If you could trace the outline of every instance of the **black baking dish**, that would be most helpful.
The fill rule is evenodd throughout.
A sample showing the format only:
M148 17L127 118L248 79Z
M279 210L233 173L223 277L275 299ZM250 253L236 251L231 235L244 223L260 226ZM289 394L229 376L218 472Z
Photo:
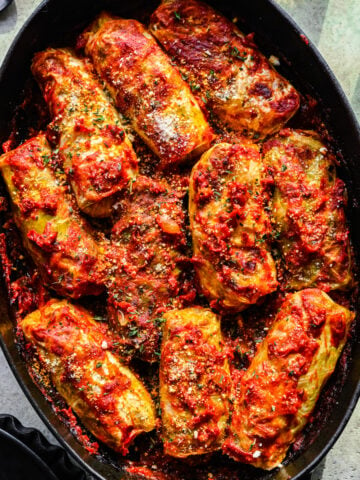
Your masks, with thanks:
M350 106L336 79L325 62L311 43L288 16L272 0L227 0L217 1L208 1L230 18L239 18L239 27L248 32L255 31L255 40L266 55L274 54L281 59L280 71L303 93L309 93L320 101L322 115L343 159L339 175L346 181L349 194L349 208L348 215L355 252L360 252L360 224L357 220L360 212L360 130ZM45 0L26 23L11 46L0 70L0 143L7 139L14 110L24 96L24 85L30 74L30 63L34 53L50 45L66 46L73 43L78 33L102 10L107 9L116 14L127 17L134 17L142 20L157 6L157 2L141 0L126 2L119 0ZM354 409L360 393L360 347L357 341L358 333L357 327L350 345L347 350L345 361L341 361L330 386L326 388L316 410L326 409L328 397L335 397L325 421L319 423L320 432L310 442L300 455L295 455L285 467L273 472L254 475L254 479L297 480L310 473L332 446L344 428ZM41 417L57 438L88 472L101 479L136 478L123 473L86 452L54 413L50 405L32 382L25 365L16 347L13 324L9 310L9 302L3 287L0 295L1 331L1 343L9 363L22 388ZM316 421L313 430L317 429Z

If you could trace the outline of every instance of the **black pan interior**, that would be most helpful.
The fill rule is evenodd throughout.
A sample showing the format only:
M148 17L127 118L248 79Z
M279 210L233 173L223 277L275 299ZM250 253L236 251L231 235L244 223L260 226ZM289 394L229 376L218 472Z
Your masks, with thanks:
M254 0L250 2L243 0L214 0L209 2L230 18L238 17L240 27L245 33L255 31L255 40L266 55L274 54L281 59L280 72L288 78L302 94L310 94L319 100L322 118L334 139L334 145L343 158L339 171L339 176L345 180L349 193L349 209L348 214L355 253L360 252L360 224L357 220L360 212L360 133L359 127L344 95L328 67L311 45L301 37L301 33L286 15L270 0ZM73 44L78 33L102 10L109 10L118 15L146 20L147 14L156 8L158 2L151 0L133 0L129 2L118 0L48 0L43 3L11 47L0 72L0 142L7 140L14 111L24 98L24 87L30 76L30 64L33 53L49 46L63 46ZM317 410L327 414L315 416L313 424L309 426L307 440L308 448L282 469L268 474L254 472L252 479L299 479L301 475L312 470L316 464L332 445L344 427L355 406L359 394L360 348L357 340L359 331L356 326L352 341L339 364L337 371L321 397ZM99 459L88 454L79 444L55 415L46 400L34 385L14 344L14 332L7 297L4 289L0 296L0 306L2 343L9 362L21 385L40 415L57 437L88 471L100 478L136 478L126 473L126 477ZM226 475L226 480L234 478ZM314 435L319 429L321 434Z

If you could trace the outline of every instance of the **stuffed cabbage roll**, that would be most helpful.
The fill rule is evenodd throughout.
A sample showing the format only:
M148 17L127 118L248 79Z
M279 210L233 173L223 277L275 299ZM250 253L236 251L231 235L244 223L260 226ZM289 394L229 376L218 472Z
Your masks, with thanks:
M89 227L81 217L66 190L51 168L51 160L52 152L44 135L40 134L0 157L0 169L12 201L15 222L22 235L24 246L31 256L47 286L61 295L77 298L83 295L101 294L104 288L104 242L96 242Z
M132 185L128 195L118 203L117 212L120 218L113 227L111 235L113 272L109 286L108 307L111 321L115 329L129 345L130 349L144 360L153 362L158 360L159 343L162 319L161 315L164 311L181 306L180 292L185 293L186 288L183 273L185 263L184 250L186 243L184 214L180 199L175 191L164 181L157 181L140 175Z
M155 411L152 399L142 383L111 351L113 342L101 323L97 323L86 310L65 301L52 300L44 306L28 315L20 324L26 339L34 346L40 361L50 374L56 389L89 430L99 439L115 451L126 454L128 446L136 436L143 432L149 432L155 428Z
M343 181L337 178L335 169L336 159L324 145L316 132L286 129L264 144L263 150L264 160L275 180L275 189L272 205L272 214L274 219L277 239L287 272L287 288L298 290L309 287L317 287L326 291L346 288L352 283L351 262L351 249L344 209L347 198Z
M269 217L265 209L267 205L268 197L267 179L257 145L246 145L222 143L215 146L205 153L193 168L190 181L189 207L190 223L193 241L194 261L200 284L204 293L212 302L212 306L235 311L240 311L276 289L277 285L275 264L268 245L271 234L271 227Z
M161 352L160 375L160 403L162 415L164 450L166 454L179 458L207 453L220 449L225 437L225 430L228 422L229 412L230 377L227 359L223 347L220 326L220 319L208 309L197 307L181 310L168 311L164 316L165 320Z
M130 119L134 129L160 159L163 167L178 163L197 156L207 149L213 138L212 131L188 86L154 39L141 23L135 20L115 18L103 13L83 36L86 54L90 56L100 77L104 80L120 111Z
M285 457L288 449L305 426L315 406L322 388L334 370L347 338L349 329L355 314L337 304L323 291L316 289L307 289L300 292L288 295L278 313L272 327L267 336L259 346L257 352L248 369L241 378L235 393L235 399L229 437L224 444L223 451L236 460L268 470L278 467Z
M151 17L150 30L176 64L197 98L202 102L208 112L218 118L222 124L239 133L248 135L255 139L264 137L279 130L295 113L299 106L299 96L294 87L274 69L266 58L258 50L251 35L244 36L233 23L204 3L194 0L164 0Z
M109 216L117 193L125 188L137 172L137 158L120 122L119 115L85 61L77 57L69 49L54 49L50 48L35 55L32 65L32 71L41 88L53 119L53 128L65 170L72 186L79 208L90 216L99 217Z

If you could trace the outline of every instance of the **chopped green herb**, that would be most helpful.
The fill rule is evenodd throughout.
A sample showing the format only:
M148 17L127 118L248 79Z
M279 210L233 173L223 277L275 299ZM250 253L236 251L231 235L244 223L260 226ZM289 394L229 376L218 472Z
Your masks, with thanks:
M49 155L45 154L46 155L42 155L42 158L44 166L48 165L51 159Z

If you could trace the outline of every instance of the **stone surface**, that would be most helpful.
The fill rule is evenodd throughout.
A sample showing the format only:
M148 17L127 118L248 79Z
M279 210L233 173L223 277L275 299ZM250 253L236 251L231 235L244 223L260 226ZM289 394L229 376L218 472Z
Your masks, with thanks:
M360 120L360 0L278 0L279 4L291 15L308 36L318 47L338 78ZM358 405L349 423L338 441L325 460L313 475L313 480L360 480L360 405ZM57 442L39 418L19 387L1 351L0 352L0 412L12 414L21 420L24 425L36 427L44 433L50 441ZM0 63L3 58L10 43L23 23L30 14L41 2L37 0L17 0L6 11L0 14Z
M360 119L360 0L277 0L277 1L294 19L318 48L339 80L357 115Z

